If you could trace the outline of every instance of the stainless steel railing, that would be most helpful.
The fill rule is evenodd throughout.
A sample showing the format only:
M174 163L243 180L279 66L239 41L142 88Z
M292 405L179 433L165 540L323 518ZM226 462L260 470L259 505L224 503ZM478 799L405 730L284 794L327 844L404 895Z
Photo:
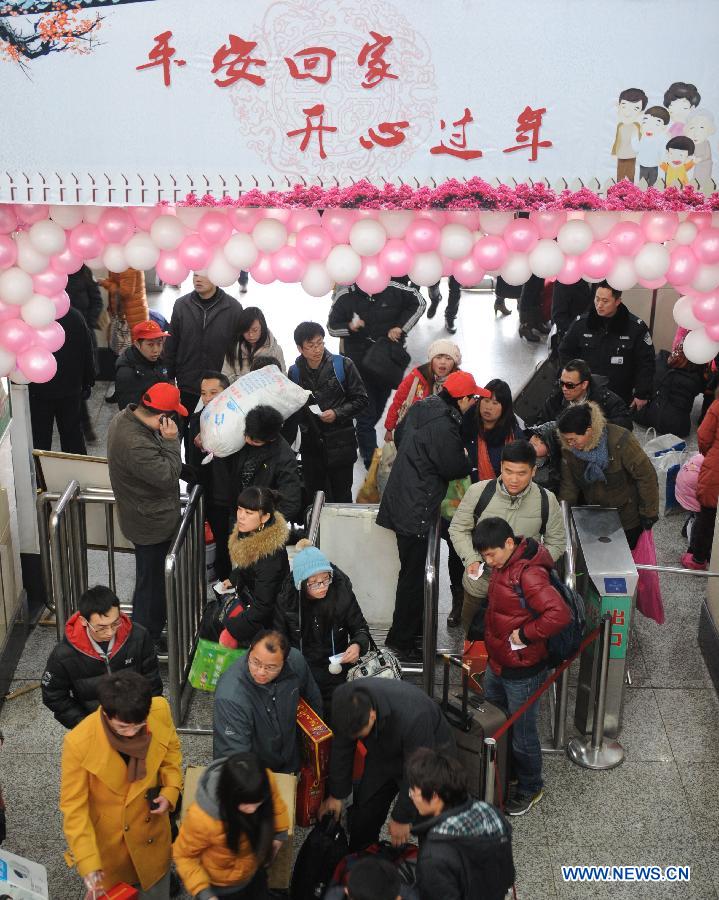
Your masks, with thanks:
M439 510L430 525L425 566L424 593L423 659L422 670L423 688L431 697L434 692L434 683L436 666L438 621L440 560L441 528L441 514Z

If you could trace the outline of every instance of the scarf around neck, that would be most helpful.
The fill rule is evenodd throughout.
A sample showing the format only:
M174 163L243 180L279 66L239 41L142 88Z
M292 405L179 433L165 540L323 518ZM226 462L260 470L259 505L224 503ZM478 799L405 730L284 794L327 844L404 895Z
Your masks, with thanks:
M106 738L112 749L124 756L128 757L127 764L127 778L130 783L144 779L146 775L146 758L152 736L145 725L145 731L131 737L126 737L118 735L113 731L108 722L105 714L102 710L100 716Z
M572 453L579 459L587 461L587 465L584 472L584 478L587 483L594 483L600 481L606 482L606 478L605 471L609 464L608 441L606 428L604 428L597 446L593 449L588 451L581 451L576 449L572 449Z

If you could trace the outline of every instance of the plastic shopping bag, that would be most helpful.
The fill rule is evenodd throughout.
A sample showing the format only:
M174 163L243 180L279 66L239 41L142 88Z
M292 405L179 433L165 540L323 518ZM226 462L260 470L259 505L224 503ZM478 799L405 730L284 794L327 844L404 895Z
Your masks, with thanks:
M220 677L226 669L240 657L246 653L246 648L230 649L218 643L199 638L189 675L190 684L196 689L208 692L214 692Z
M377 471L377 484L380 497L381 497L387 484L392 467L396 458L397 452L394 441L387 441L383 446L380 460Z
M646 440L643 447L644 451L650 458L662 455L671 451L682 451L686 449L686 441L678 436L668 433ZM650 433L657 434L654 428L648 428L646 434L647 439Z
M665 616L661 594L658 573L654 571L646 571L640 570L639 575L636 604L637 609L646 617L651 618L659 624L664 624ZM657 565L657 560L653 533L649 530L643 530L632 553L633 558L636 564Z
M285 376L277 366L272 365L240 377L205 407L200 416L200 434L203 448L209 452L204 462L208 462L214 456L224 458L240 450L245 443L245 418L248 412L257 405L267 404L278 410L285 419L303 407L311 393L300 387Z
M371 463L364 481L357 494L356 499L356 503L361 504L376 504L380 502L380 493L378 487L377 479L378 469L382 454L382 450L377 447L374 451Z

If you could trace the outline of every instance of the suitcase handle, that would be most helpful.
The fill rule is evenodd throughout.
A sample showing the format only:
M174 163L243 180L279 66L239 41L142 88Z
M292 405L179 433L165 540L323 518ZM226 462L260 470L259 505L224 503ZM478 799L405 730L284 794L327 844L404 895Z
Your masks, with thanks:
M450 667L454 666L462 670L462 683L461 714L460 727L466 731L470 731L473 717L468 711L469 678L471 674L471 667L459 657L443 653L444 678L441 708L446 715L452 714L457 717L457 710L451 707L449 700L449 685Z

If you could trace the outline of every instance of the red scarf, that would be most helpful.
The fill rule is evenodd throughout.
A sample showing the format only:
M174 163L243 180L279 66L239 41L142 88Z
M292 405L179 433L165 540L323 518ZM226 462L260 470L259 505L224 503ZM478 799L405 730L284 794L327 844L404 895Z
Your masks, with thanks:
M478 434L477 442L478 458L478 481L492 480L498 477L492 464L487 445L481 434ZM504 441L505 445L515 439L514 433L513 429L510 429Z

